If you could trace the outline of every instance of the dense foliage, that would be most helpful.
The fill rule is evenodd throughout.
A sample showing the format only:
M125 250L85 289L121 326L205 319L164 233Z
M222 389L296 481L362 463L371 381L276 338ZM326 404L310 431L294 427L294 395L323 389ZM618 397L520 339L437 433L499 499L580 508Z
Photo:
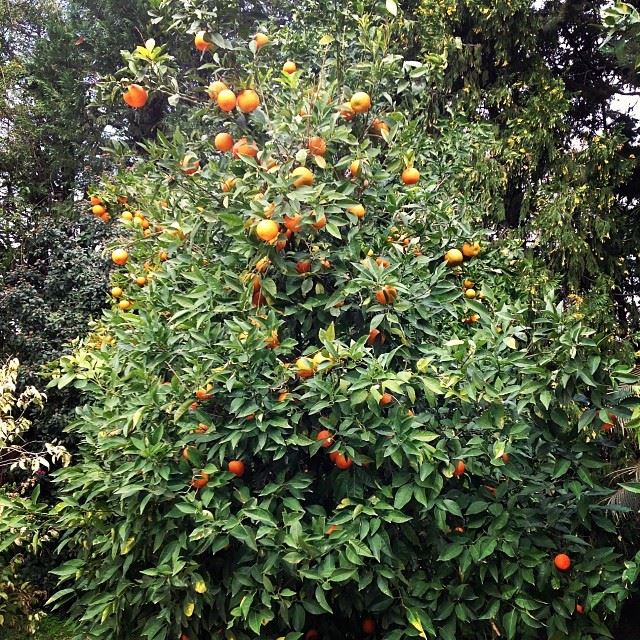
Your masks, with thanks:
M126 56L127 66L102 93L120 100L119 86L137 83L149 91L148 105L164 93L177 126L130 156L130 167L96 191L122 226L122 238L113 243L112 308L73 355L62 358L54 386L74 385L91 398L71 429L81 444L77 464L59 473L61 501L54 511L64 532L60 548L75 557L56 571L63 585L51 601L70 607L81 638L275 637L355 636L470 638L605 638L637 575L637 559L616 549L616 507L606 506L604 449L614 448L619 418L630 418L634 406L623 386L636 380L609 350L613 337L584 325L580 297L558 298L555 279L542 271L528 276L529 263L517 238L497 237L481 225L503 190L506 170L501 127L453 109L444 118L424 106L423 90L442 81L441 65L404 59L393 49L410 27L389 1L332 34L317 35L304 56L295 29L280 29L261 49L230 33L214 36L214 24L187 11L171 20L171 37L197 43L204 51L188 66L152 40ZM240 96L243 109L223 111L221 89L207 86L222 79ZM227 141L211 144L218 133L229 133L237 143L232 154Z

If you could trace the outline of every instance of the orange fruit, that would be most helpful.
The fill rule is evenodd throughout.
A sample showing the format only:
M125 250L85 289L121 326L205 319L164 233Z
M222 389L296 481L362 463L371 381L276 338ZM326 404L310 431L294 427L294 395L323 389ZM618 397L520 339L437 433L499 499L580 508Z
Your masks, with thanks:
M553 561L556 568L560 571L567 571L571 566L571 559L567 554L561 553L555 556Z
M383 268L386 268L390 266L390 261L387 259L383 257L377 257L375 261L377 265Z
M465 242L462 247L462 252L463 256L467 258L471 258L477 256L480 252L481 248L479 242L474 242L473 244Z
M286 214L283 218L283 222L286 229L294 233L301 231L302 217L300 214L295 214L291 217Z
M461 251L457 249L450 249L444 254L444 259L448 266L457 266L463 263L464 257Z
M364 634L369 635L374 634L376 627L375 621L372 618L368 617L362 620L361 628Z
M217 81L212 82L207 89L207 92L210 98L213 100L217 99L218 95L224 90L228 90L228 86L223 82L219 80L215 80Z
M148 99L148 93L146 89L140 85L136 84L130 84L123 96L124 103L133 108L142 108L146 103Z
M318 432L316 436L316 440L322 443L321 446L323 448L327 448L333 445L334 441L333 436L330 431L325 429Z
M208 425L207 425L203 423L199 423L195 429L194 432L200 434L206 433L209 429Z
M223 89L218 93L217 98L217 103L222 111L229 112L233 110L236 106L237 101L236 96L231 90L227 89Z
M341 117L348 121L352 120L355 116L355 113L350 104L346 103L340 107L338 112Z
M301 166L294 169L291 174L292 177L295 177L293 184L294 187L307 186L311 186L314 182L315 177L313 173L306 167Z
M381 397L379 401L380 406L384 407L389 405L394 400L394 396L388 392L384 392Z
M381 120L376 117L372 122L370 126L370 131L372 135L381 136L383 132L389 132L390 129L388 124Z
M214 46L205 39L206 33L205 31L199 31L194 38L194 45L197 50L203 52L210 49Z
M349 102L350 107L354 112L359 114L368 112L371 107L371 100L369 95L365 92L360 91L353 94Z
M195 397L199 400L208 400L212 398L213 394L209 392L209 389L208 389L201 388L197 389L195 393Z
M182 451L182 458L187 461L189 461L189 449L190 449L187 445Z
M128 300L121 300L118 304L118 308L123 311L125 311L129 310L132 306L132 302Z
M197 489L201 489L207 485L209 479L209 475L203 471L199 471L198 473L194 475L191 482L191 486Z
M266 336L264 340L266 347L270 349L275 349L280 346L279 336L278 335L277 330L273 330L270 335Z
M468 299L472 299L476 298L477 294L475 290L476 289L471 288L464 290L464 296Z
M264 256L263 257L259 259L255 266L256 271L259 273L263 273L267 270L271 263L271 262L268 257Z
M287 74L291 74L296 72L297 68L296 64L292 61L286 61L282 67L282 71Z
M234 141L232 135L226 132L221 132L216 135L214 141L214 145L217 150L221 152L227 152L231 150L234 144Z
M614 429L614 424L612 423L602 423L601 428L602 430L606 431L610 431Z
M309 260L301 260L296 263L296 271L301 274L308 273L311 269L311 261Z
M315 155L324 156L326 152L327 146L325 141L322 137L318 136L312 136L309 140L307 146L310 152Z
M231 191L235 185L237 181L237 178L233 177L231 177L224 180L221 187L223 192L227 193Z
M321 216L315 220L312 225L316 230L320 230L325 227L327 223L327 219L325 215L321 213Z
M242 137L233 145L232 150L233 157L237 158L242 155L252 157L257 157L258 149L255 142L248 142L247 138Z
M337 453L334 458L334 463L337 468L344 470L348 469L352 466L353 462L352 460L341 453Z
M93 195L91 196L90 197L90 203L92 206L99 205L103 204L103 200L99 196Z
M584 612L584 606L578 603L576 603L575 608L576 613L579 614L583 614Z
M366 211L365 210L364 206L361 204L357 204L353 206L348 208L347 211L358 218L359 219L363 219L365 216Z
M114 264L121 266L125 265L128 260L128 252L123 249L115 249L112 253L111 257Z
M250 113L256 110L260 104L260 100L258 95L253 89L246 89L237 94L237 105L240 111L244 113Z
M245 472L245 465L242 461L238 460L233 460L228 463L228 471L238 477L242 477Z
M297 360L295 364L297 371L298 377L305 379L313 376L315 372L315 367L314 369L313 363L310 359L305 357L302 357Z
M367 345L372 346L381 334L381 333L376 327L369 332L366 343ZM383 341L381 338L380 342L382 343Z
M119 298L123 295L123 291L121 287L116 286L111 289L111 296L115 298Z
M463 320L463 323L468 324L468 325L473 324L479 321L480 319L480 315L476 313L474 313L469 316Z
M281 391L283 392L280 392L277 398L277 399L279 402L283 402L287 400L290 395L290 393L286 391Z
M107 212L106 208L102 205L101 204L97 204L92 206L91 210L93 214L99 217L103 215Z
M405 169L402 173L401 177L402 181L405 185L413 185L417 183L420 178L420 174L418 170L412 167Z
M132 213L129 211L125 211L121 214L120 219L123 221L132 221L134 217Z
M264 46L269 43L269 38L266 34L258 33L253 36L252 40L255 44L256 51L259 50Z
M456 463L453 474L455 477L459 477L463 475L465 471L465 464L463 460L460 460Z
M279 232L279 227L277 223L271 220L262 220L256 225L256 230L257 237L266 242L269 242L273 240L278 236Z
M187 175L193 175L199 170L200 166L200 161L192 154L185 155L180 164L183 172Z
M466 278L463 282L463 287L466 289L473 288L475 284L473 280Z
M336 525L330 525L325 532L325 535L330 535L339 529L338 528Z
M510 458L510 457L509 453L506 453L506 452L502 454L501 457L502 460L505 464L509 462Z
M147 284L147 278L143 276L138 276L140 277L136 277L135 281L137 285L141 287Z
M350 165L349 170L351 177L355 177L359 175L361 166L361 164L360 160L353 160Z
M382 305L386 305L394 303L397 297L397 290L394 286L385 285L384 287L376 292L375 297L378 303Z

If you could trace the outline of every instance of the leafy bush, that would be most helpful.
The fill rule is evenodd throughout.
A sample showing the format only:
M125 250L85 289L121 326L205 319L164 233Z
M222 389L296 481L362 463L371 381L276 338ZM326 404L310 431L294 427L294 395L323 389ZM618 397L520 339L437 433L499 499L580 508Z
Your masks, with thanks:
M181 68L153 41L131 53L118 80L166 92L185 126L144 146L145 154L110 187L127 196L122 237L114 246L113 303L94 334L61 362L54 386L74 385L92 398L71 429L80 441L80 460L58 474L62 499L55 511L64 533L60 547L76 556L55 571L63 586L50 602L70 606L81 636L115 639L298 637L404 637L606 638L638 569L614 550L616 529L603 480L608 465L602 455L618 418L631 416L632 403L620 386L635 379L606 349L610 339L584 326L576 308L557 302L551 281L523 290L520 272L527 262L515 242L491 238L477 223L500 196L503 168L495 159L496 131L455 113L440 121L424 111L415 84L435 80L430 67L389 54L389 45L404 26L388 13L360 17L358 38L337 36L352 65L340 66L333 35L317 41L320 54L297 62L297 73L278 72L288 56L287 40L261 49L218 36L204 68L239 90L254 86L263 106L249 114L221 112L207 96L200 70ZM222 131L257 144L257 156L216 152L211 138ZM359 90L371 94L373 108L356 116L343 105ZM421 172L416 185L404 184L401 175L412 165ZM231 77L230 69L248 69L249 78ZM183 30L198 31L189 15Z

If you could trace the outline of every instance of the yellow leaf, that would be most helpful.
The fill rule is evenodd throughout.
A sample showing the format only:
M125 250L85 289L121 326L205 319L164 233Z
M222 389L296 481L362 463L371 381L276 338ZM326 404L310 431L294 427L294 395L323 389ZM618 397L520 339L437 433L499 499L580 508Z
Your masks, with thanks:
M183 611L186 617L190 617L194 614L195 604L192 602L186 602L184 606Z
M202 594L206 592L207 591L207 587L204 581L200 580L199 580L195 583L194 588L194 590L198 593Z

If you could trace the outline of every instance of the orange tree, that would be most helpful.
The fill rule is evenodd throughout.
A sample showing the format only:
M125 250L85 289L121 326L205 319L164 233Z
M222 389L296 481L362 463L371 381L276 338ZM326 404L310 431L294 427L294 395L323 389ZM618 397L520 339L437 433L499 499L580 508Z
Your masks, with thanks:
M504 169L495 159L495 133L489 124L474 124L455 112L440 121L424 112L413 82L437 82L439 69L388 53L404 26L391 1L379 12L358 18L358 33L323 34L310 43L308 59L290 59L289 37L299 43L294 28L248 43L212 34L209 26L182 15L171 24L200 50L203 68L182 68L153 41L127 55L127 68L104 92L143 111L149 94L167 92L177 126L144 147L126 171L97 189L123 232L112 248L112 307L73 355L62 359L55 386L78 385L91 399L71 428L81 443L76 465L57 473L62 497L54 512L63 531L61 548L74 557L56 570L62 585L50 602L68 606L82 637L118 639L357 637L522 638L605 638L636 574L636 561L614 551L616 528L602 480L607 465L602 455L630 408L621 385L633 380L620 363L605 354L609 339L583 326L578 308L556 303L553 281L530 288L522 274L524 258L513 243L489 237L476 223L503 188ZM348 63L340 67L331 47L337 37Z

